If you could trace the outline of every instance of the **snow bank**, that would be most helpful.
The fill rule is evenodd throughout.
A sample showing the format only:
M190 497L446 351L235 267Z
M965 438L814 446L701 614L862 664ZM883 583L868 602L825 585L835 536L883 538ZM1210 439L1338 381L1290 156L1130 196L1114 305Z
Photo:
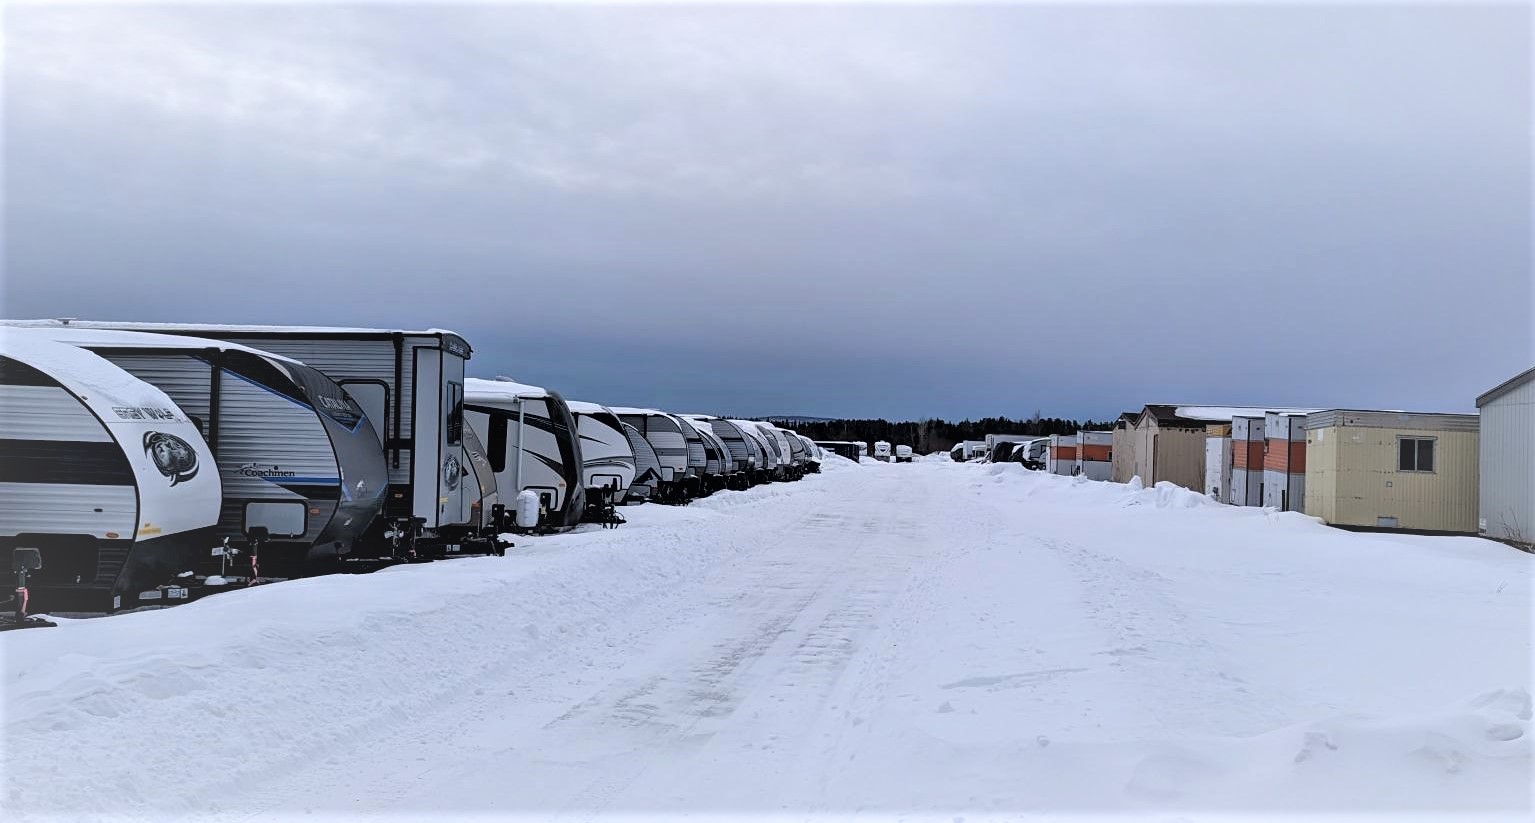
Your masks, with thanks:
M1212 679L1229 684L1230 702L1189 703L1174 689L1149 696L1186 728L1205 726L1221 734L1166 740L1124 762L1128 790L1152 802L1299 811L1355 810L1529 809L1535 777L1531 744L1531 557L1493 542L1474 538L1347 532L1300 513L1220 504L1201 494L1165 483L1150 488L1051 475L1004 464L989 467L973 488L1019 502L1031 513L1028 532L1042 544L1068 557L1089 593L1102 594L1131 659L1147 666L1185 668L1204 691ZM1246 720L1234 708L1251 703ZM1260 683L1267 694L1253 705Z

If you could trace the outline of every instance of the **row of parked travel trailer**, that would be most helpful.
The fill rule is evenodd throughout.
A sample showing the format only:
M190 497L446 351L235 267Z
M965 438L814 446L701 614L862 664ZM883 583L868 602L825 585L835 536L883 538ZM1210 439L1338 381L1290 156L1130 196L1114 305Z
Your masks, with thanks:
M511 381L465 377L472 347L451 331L4 320L0 327L0 549L30 578L25 594L34 610L101 612L183 600L226 588L344 569L362 570L396 562L505 551L511 534L566 530L584 521L616 525L624 520L616 507L647 501L682 503L714 491L800 477L819 470L822 452L810 439L768 423L565 400L557 391Z

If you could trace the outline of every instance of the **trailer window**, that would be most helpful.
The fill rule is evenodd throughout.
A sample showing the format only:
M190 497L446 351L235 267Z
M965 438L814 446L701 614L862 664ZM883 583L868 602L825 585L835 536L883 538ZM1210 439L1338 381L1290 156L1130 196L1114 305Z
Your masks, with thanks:
M488 428L488 438L486 449L493 471L497 473L505 472L507 457L508 418L501 414L490 414Z
M464 413L464 393L463 384L456 382L448 382L448 409L446 425L446 439L449 446L460 445L462 440Z
M1434 452L1435 438L1398 437L1398 470L1410 472L1434 472Z

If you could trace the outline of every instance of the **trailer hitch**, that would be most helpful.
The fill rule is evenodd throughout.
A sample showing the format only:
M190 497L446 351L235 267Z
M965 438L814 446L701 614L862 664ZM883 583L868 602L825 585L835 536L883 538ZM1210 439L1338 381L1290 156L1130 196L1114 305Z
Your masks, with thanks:
M27 585L28 572L42 568L42 562L40 550L36 548L14 548L12 552L12 569L17 575L14 599L15 610L14 616L8 619L0 619L0 631L47 627L53 627L58 624L40 617L27 616L27 611L29 596Z

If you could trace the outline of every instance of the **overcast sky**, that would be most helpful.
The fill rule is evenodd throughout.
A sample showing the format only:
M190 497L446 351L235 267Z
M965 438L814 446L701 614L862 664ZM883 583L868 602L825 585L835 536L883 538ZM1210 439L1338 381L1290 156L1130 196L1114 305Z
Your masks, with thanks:
M451 327L476 347L470 373L548 384L577 399L684 410L912 418L1032 414L1106 418L1149 402L1472 410L1475 395L1532 364L1530 21L1528 8L1251 6L640 7L407 6L383 7L11 7L6 10L4 315L146 320Z

